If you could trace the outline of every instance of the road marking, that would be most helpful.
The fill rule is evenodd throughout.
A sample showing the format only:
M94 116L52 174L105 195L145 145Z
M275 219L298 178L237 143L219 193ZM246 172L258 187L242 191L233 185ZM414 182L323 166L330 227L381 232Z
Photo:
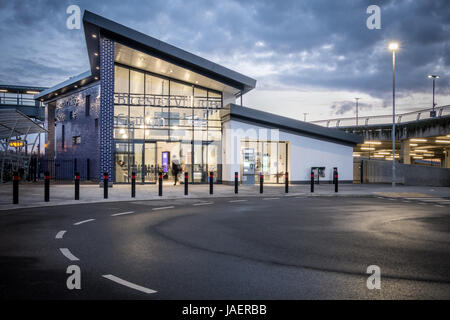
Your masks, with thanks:
M200 203L195 203L192 205L196 206L209 205L214 203L212 202L202 202Z
M113 214L110 216L118 216L130 214L134 213L134 211L127 211L129 212L125 212Z
M158 210L171 209L175 207L173 206L168 206L164 207L160 207L154 208L151 210Z
M241 200L231 200L228 202L232 203L241 202L245 202L249 200L239 199Z
M439 207L443 207L445 206L439 205L435 205L434 206Z
M85 220L74 223L74 225L79 225L89 222L96 220L94 219L89 219Z
M404 200L401 201L405 203L410 203L410 201Z
M63 255L67 258L72 261L79 261L79 259L71 253L69 249L67 248L61 248L59 249Z
M66 232L66 230L62 230L60 231L56 234L55 239L62 239L64 235Z
M261 200L276 200L281 198L275 197L273 198L264 198Z
M122 279L110 274L106 275L102 275L102 277L103 277L110 280L127 287L143 292L147 294L156 293L157 291L132 283Z

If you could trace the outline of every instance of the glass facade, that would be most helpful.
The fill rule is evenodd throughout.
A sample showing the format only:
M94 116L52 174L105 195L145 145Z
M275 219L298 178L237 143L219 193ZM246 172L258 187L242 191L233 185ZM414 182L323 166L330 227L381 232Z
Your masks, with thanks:
M250 140L241 140L241 177L250 176L248 181L254 181L259 183L260 174L264 174L264 183L284 183L284 177L288 167L287 158L288 160L288 143L283 141L272 141Z
M116 63L115 68L114 106L115 174L116 183L130 182L131 172L136 172L136 181L154 183L157 179L158 170L162 170L164 179L172 179L172 161L180 162L183 172L188 171L190 182L208 182L209 172L213 171L215 180L221 180L221 129L220 110L222 106L222 93L212 90L129 67Z

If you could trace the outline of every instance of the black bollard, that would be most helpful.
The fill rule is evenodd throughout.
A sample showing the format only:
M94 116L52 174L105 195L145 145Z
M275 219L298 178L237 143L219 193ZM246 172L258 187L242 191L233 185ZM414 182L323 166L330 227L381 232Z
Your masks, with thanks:
M184 175L184 195L186 195L187 197L188 193L188 172L185 172Z
M80 174L79 172L75 172L75 200L79 200L80 198Z
M108 172L104 172L104 179L103 183L104 195L104 199L107 199L108 197L108 189L109 177Z
M263 191L264 175L262 174L260 174L260 192L262 195Z
M19 176L17 171L14 171L13 176L13 204L18 204L19 202Z
M50 198L50 175L48 171L47 171L44 173L45 177L44 194L44 200L45 202L49 202Z
M213 193L213 183L214 173L212 172L210 172L210 185L209 192L211 196Z
M335 185L335 191L337 194L338 190L338 171L336 167L335 169L334 175Z
M285 177L285 193L288 193L289 191L289 176L288 172L286 172Z
M132 172L131 181L131 197L134 198L135 198L136 194L136 176L135 172Z
M163 187L162 185L163 181L163 177L162 172L159 172L159 176L158 183L159 181L158 195L161 196L162 196L163 192Z
M311 190L310 190L312 194L314 191L314 172L312 169L311 171L310 179L311 183L310 181L311 185Z
M235 194L238 194L238 172L235 172L234 181L234 190Z

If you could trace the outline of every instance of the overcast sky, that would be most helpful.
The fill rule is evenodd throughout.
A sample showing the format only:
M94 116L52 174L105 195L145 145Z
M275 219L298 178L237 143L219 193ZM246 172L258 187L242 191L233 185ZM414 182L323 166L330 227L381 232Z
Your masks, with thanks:
M435 72L442 77L437 81L436 98L438 105L450 104L450 0L379 1L335 0L330 1L320 0L309 1L291 0L275 1L249 0L241 1L221 0L175 1L165 0L143 1L120 0L104 1L38 1L0 0L0 40L1 46L0 83L45 86L51 86L89 69L83 30L66 29L66 8L73 4L162 40L256 79L258 87L244 97L244 105L301 119L308 112L307 120L354 116L354 97L360 97L360 115L385 114L391 113L392 79L392 57L386 46L393 38L402 44L397 56L397 104L399 112L431 107L432 84L427 75ZM381 30L369 30L366 26L367 15L366 10L369 5L378 5L381 9Z

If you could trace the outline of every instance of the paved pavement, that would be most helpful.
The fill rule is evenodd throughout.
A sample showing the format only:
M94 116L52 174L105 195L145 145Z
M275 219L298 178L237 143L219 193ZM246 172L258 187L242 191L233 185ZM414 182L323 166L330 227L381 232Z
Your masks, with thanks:
M115 185L109 189L109 199L103 199L103 189L97 184L82 184L80 188L80 200L74 200L74 186L70 184L51 184L50 193L50 202L44 202L44 185L40 183L31 183L21 182L19 204L12 205L12 184L0 184L0 211L26 207L39 207L82 203L131 201L131 185ZM312 196L387 196L391 197L428 198L442 199L450 196L450 187L433 187L397 186L394 190L390 185L382 184L340 184L338 193L334 193L334 185L327 183L315 185L315 192L311 194L309 185L290 185L289 196L307 195ZM209 196L209 185L189 185L189 195L184 197L184 185L165 184L163 188L163 197L158 197L158 185L137 185L135 201L149 200L197 198L236 197L245 197L260 196L259 185L239 185L239 194L235 195L233 186L214 184L214 194ZM264 195L285 195L284 185L264 185Z
M446 204L435 204L416 197L350 196L341 197L297 195L285 197L279 195L178 199L145 201L96 203L38 208L26 208L4 211L0 218L0 298L66 299L450 299L450 206ZM76 265L81 268L82 290L68 290L66 286L66 267ZM381 290L368 290L366 269L369 265L378 265L381 270Z

